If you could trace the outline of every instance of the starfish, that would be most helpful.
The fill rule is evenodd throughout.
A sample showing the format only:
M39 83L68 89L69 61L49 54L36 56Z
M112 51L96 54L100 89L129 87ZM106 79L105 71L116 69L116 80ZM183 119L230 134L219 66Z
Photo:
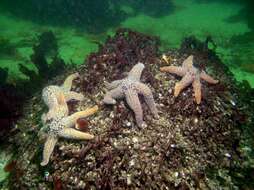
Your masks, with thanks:
M54 117L55 111L55 110L59 104L60 98L63 93L64 97L64 98L67 103L70 100L74 100L81 101L85 98L84 97L81 93L76 93L78 92L71 91L71 88L73 80L79 77L79 75L78 73L74 73L74 74L69 75L61 86L51 85L44 88L42 92L42 98L49 109L48 113L42 115L42 120L45 122L53 117Z
M139 100L138 94L144 95L144 99L150 110L155 117L158 118L158 113L152 93L152 92L148 86L140 82L141 75L144 68L144 64L140 63L138 63L132 68L127 77L121 80L116 80L110 83L106 83L106 88L109 90L104 97L103 102L103 103L108 104L116 104L116 99L123 98L125 98L128 104L133 111L135 115L136 122L139 127L145 125L144 121L143 120L143 112L140 101Z
M78 119L89 116L93 114L98 111L98 106L95 106L91 108L87 109L83 111L80 111L68 116L68 108L63 95L60 95L59 100L60 98L60 104L54 108L55 112L54 117L44 123L48 126L48 132L46 141L44 146L43 153L43 161L41 162L41 166L44 166L48 164L49 160L50 157L59 138L60 137L62 137L72 139L89 140L94 138L94 135L76 130L76 129L72 128L75 124Z
M191 84L192 84L194 92L195 99L197 104L200 104L201 100L201 84L200 80L202 79L211 84L215 84L219 82L219 81L214 79L210 76L204 71L202 69L201 73L197 68L193 66L193 55L191 55L186 59L184 61L181 67L173 66L168 66L162 67L161 66L160 71L164 72L168 72L183 77L179 83L178 81L175 85L174 96L177 97L182 90Z

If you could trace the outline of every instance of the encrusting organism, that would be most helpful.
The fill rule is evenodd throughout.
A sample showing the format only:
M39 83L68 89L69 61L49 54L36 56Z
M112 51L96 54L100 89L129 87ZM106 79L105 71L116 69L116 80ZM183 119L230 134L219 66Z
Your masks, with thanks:
M84 96L81 94L71 91L70 91L73 79L77 78L78 76L77 74L73 74L66 78L64 83L61 87L57 86L49 86L43 89L43 94L42 96L44 101L49 108L48 114L43 114L42 119L43 126L48 129L47 136L43 151L43 160L40 165L44 166L47 165L50 157L54 149L56 143L59 137L74 139L86 140L93 139L94 135L88 133L82 132L73 128L72 128L76 123L78 119L90 116L98 111L98 106L95 106L86 110L77 112L69 116L69 111L67 103L67 100L75 99L78 100L83 100Z
M191 55L186 59L184 61L181 67L173 66L168 66L162 67L161 66L160 71L164 72L168 72L182 77L181 81L176 83L175 85L174 96L177 97L182 90L191 84L192 84L194 92L195 99L198 105L199 103L200 105L202 95L201 92L201 79L211 84L215 84L219 82L219 81L214 79L210 76L204 71L203 70L201 71L197 68L193 66L193 55Z
M149 87L141 82L140 81L141 75L144 68L144 64L140 63L138 63L132 68L127 77L121 80L116 80L110 83L106 83L106 88L111 91L108 91L104 97L103 102L103 103L108 104L116 104L116 99L123 98L125 98L127 103L133 111L135 115L137 125L140 127L145 124L143 120L143 112L140 101L138 96L139 94L143 95L145 101L155 118L158 118L158 111L153 97L152 92Z

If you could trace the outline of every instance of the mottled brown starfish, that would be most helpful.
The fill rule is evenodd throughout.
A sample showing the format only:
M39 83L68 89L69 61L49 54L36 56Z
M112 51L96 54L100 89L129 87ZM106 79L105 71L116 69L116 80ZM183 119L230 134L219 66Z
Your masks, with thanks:
M175 86L174 96L177 97L182 90L191 84L192 84L194 92L194 94L197 104L200 104L201 100L201 84L200 79L202 79L211 84L215 84L219 82L219 81L214 79L210 76L204 71L202 69L201 73L197 68L193 66L193 57L191 54L183 63L181 67L173 66L168 66L162 67L161 66L160 71L164 72L168 72L183 77L180 82L177 82Z
M141 75L144 68L144 64L140 63L138 63L132 68L127 77L121 80L117 80L110 83L106 83L106 86L110 91L107 92L103 100L104 104L116 104L116 99L121 98L125 98L128 104L135 114L136 122L138 126L141 126L145 124L143 120L143 112L139 99L138 94L144 95L144 99L154 116L158 118L158 113L154 100L152 93L152 92L148 86L140 82Z

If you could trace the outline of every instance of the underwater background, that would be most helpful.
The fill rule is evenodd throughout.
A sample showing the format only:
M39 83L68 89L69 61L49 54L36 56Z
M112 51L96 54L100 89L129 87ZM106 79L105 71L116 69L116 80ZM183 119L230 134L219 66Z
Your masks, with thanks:
M68 70L72 70L82 65L90 54L98 51L109 37L113 37L119 28L127 28L150 36L154 36L160 39L159 51L164 52L171 50L176 50L180 48L184 40L192 42L193 48L202 49L202 44L206 44L209 50L213 51L231 72L236 80L250 89L254 89L254 1L250 0L127 0L41 0L0 0L0 85L1 105L0 112L1 118L0 135L1 139L0 162L0 183L5 181L9 174L4 168L11 158L12 154L4 150L6 139L10 137L17 120L24 115L23 105L35 94L39 92L50 80ZM253 175L254 171L248 168L246 173Z
M30 62L30 57L33 52L33 46L37 39L37 36L44 31L52 31L58 40L58 48L59 56L63 59L66 64L82 64L86 55L94 51L98 48L97 43L103 43L108 35L113 35L115 30L119 27L125 27L148 34L160 37L163 49L172 48L179 48L182 38L192 35L199 39L204 40L207 36L211 36L216 45L216 52L234 74L237 80L247 80L253 88L254 80L253 58L254 54L253 35L254 22L253 13L253 2L249 0L242 1L238 0L191 0L187 1L183 0L172 1L162 0L154 2L149 0L129 1L66 1L42 1L30 0L25 2L17 0L13 1L2 0L0 5L1 11L0 20L1 26L0 35L1 43L0 56L0 67L8 69L9 81L27 78L20 70L18 66L20 64L29 69L35 69Z

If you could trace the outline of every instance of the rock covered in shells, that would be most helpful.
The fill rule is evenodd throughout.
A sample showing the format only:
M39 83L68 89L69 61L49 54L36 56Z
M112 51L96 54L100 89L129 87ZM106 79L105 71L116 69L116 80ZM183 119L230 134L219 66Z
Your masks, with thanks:
M40 186L44 190L53 186L65 189L190 189L208 189L229 188L238 183L234 176L230 176L229 171L235 167L239 168L244 159L239 158L244 154L239 153L240 130L238 127L240 122L245 122L242 109L243 104L249 110L246 100L239 99L239 92L234 80L226 74L224 66L216 59L205 57L202 53L193 51L169 51L165 53L177 67L191 52L197 60L197 67L203 62L207 63L206 67L220 80L225 82L220 86L213 86L203 85L203 101L199 106L193 101L191 89L187 89L175 99L172 90L176 81L174 76L160 74L158 68L167 63L161 59L158 49L158 39L128 30L120 29L114 38L109 38L104 46L96 53L90 55L87 61L87 65L80 68L83 81L76 86L82 86L77 92L82 92L85 96L85 100L74 107L70 102L69 106L73 112L100 102L103 97L104 81L122 78L123 71L128 71L136 62L141 61L146 64L146 69L140 81L148 83L155 95L155 100L158 105L160 118L156 120L149 117L149 111L142 98L141 101L147 126L143 128L138 128L133 119L133 114L124 100L112 107L100 106L101 111L89 121L88 130L96 136L94 140L87 142L79 142L71 140L59 142L52 156L52 163L47 170L52 181L44 180L44 170L39 167L38 161L41 150L37 149L39 142L27 126L38 126L38 116L41 111L36 110L30 105L27 110L27 115L20 124L23 136L19 133L13 141L17 140L18 151L25 156L17 158L20 174L11 179L13 187L29 189ZM239 101L235 104L231 104L234 99ZM38 130L39 126L33 130Z

